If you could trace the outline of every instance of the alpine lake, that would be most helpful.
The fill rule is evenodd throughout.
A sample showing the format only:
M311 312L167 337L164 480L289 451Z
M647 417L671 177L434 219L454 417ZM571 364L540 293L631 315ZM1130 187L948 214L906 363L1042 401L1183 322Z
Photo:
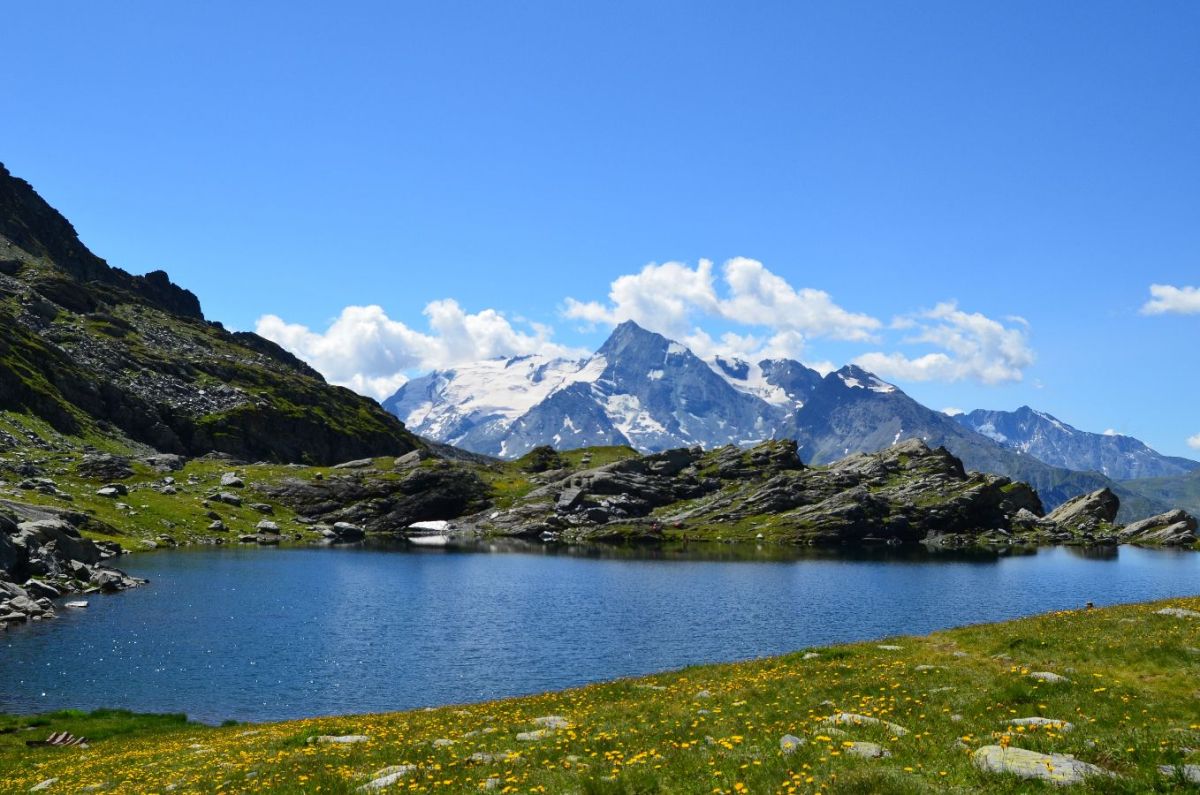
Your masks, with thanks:
M58 618L14 628L0 636L0 712L24 713L117 706L141 712L182 712L204 722L277 720L319 715L377 712L495 699L713 662L754 658L828 644L917 633L1068 608L1157 599L1194 593L1200 580L1200 554L1134 548L1042 548L1032 553L944 552L882 548L852 553L775 547L704 545L683 549L579 547L497 542L435 549L373 544L326 548L203 548L138 554L116 561L130 573L150 580L150 585L112 596L92 595L86 609L60 608Z

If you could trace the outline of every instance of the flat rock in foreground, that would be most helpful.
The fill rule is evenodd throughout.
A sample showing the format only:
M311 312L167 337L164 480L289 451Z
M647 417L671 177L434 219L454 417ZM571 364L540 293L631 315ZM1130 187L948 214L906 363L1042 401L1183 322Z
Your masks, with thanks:
M1022 778L1043 780L1062 785L1081 783L1089 777L1097 776L1110 777L1112 773L1100 767L1067 756L1056 754L1045 754L1015 747L1004 747L997 745L980 746L974 753L972 758L976 766L987 772L1012 774Z

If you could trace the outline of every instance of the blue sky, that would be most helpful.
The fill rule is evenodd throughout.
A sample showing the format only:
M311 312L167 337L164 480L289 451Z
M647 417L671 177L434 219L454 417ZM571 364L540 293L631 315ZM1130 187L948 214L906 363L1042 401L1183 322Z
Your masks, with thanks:
M612 321L628 316L721 350L785 350L810 362L869 361L920 400L935 407L1043 408L1080 427L1137 435L1166 453L1200 455L1186 440L1200 432L1196 403L1200 298L1181 289L1200 284L1200 7L1194 3L666 3L85 3L45 1L7 6L0 159L65 213L97 254L136 273L161 267L200 296L208 316L244 330L261 326L316 361L332 378L378 392L397 375L483 353L595 348ZM1175 286L1157 315L1142 313L1152 284Z

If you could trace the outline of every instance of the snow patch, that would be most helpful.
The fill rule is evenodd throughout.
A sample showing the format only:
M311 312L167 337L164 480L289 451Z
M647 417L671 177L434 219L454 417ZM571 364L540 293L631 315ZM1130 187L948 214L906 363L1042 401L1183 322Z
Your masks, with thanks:
M1001 444L1007 442L1007 437L1002 433L997 430L992 422L987 422L974 429L979 433Z

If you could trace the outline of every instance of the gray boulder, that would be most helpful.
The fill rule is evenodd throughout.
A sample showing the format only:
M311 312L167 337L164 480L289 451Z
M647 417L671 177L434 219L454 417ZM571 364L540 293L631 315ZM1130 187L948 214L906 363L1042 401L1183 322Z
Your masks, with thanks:
M1119 498L1108 487L1073 498L1057 508L1046 517L1047 521L1055 524L1062 530L1078 534L1102 532L1110 528L1115 519L1120 506Z
M234 472L227 472L222 475L220 481L221 488L243 488L245 484L243 479Z
M374 460L369 458L361 459L343 462L334 466L333 469L364 469L372 467L374 464Z
M1127 543L1168 546L1188 546L1196 543L1197 539L1196 533L1198 525L1196 518L1182 510L1174 510L1127 525L1119 531L1118 538L1121 543Z
M39 521L23 522L18 527L18 539L23 539L23 545L31 551L34 546L43 548L54 542L53 557L61 561L79 561L90 565L99 562L102 556L101 551L97 545L90 540L82 538L76 528L62 519L44 519Z
M1104 769L1068 756L1056 754L1046 754L1010 746L1006 748L999 745L989 745L978 748L972 755L973 763L982 770L994 773L1005 773L1028 779L1039 779L1061 785L1081 783L1090 777L1111 777L1112 773Z
M134 472L130 460L124 457L110 454L86 454L76 467L76 472L84 477L96 480L106 481L121 480L132 476Z

